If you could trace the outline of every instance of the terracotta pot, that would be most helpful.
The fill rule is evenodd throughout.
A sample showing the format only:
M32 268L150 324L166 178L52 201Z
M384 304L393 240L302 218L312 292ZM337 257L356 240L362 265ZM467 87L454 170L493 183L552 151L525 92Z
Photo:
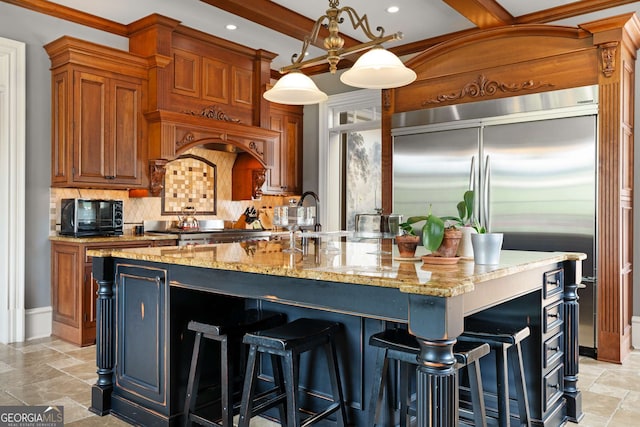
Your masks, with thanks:
M443 240L440 247L432 254L436 256L451 258L456 256L457 251L460 241L462 237L462 231L453 228L445 229L444 234Z
M415 257L415 253L419 242L419 236L407 235L400 235L395 238L399 253L400 258L411 258Z

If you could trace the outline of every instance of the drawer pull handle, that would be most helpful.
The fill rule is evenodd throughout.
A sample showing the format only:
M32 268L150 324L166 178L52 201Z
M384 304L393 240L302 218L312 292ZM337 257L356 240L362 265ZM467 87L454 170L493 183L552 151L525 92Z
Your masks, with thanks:
M548 312L547 317L552 318L558 318L559 316L559 314L557 313L549 313Z
M548 384L548 386L547 387L552 389L559 390L559 385L557 384Z
M560 347L558 346L554 347L550 347L549 346L548 351L553 352L558 352L560 349Z

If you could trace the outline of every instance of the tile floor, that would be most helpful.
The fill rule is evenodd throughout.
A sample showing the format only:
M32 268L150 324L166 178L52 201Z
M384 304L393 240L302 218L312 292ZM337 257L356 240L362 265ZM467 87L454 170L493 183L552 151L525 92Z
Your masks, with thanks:
M91 386L95 381L95 347L80 348L55 338L47 338L19 344L0 345L0 405L64 405L65 425L74 426L123 426L128 425L112 416L99 417L89 412ZM640 425L640 350L635 350L623 365L604 363L583 357L580 361L580 385L583 395L583 410L585 415L579 427L628 427ZM251 425L271 426L275 424L264 422Z

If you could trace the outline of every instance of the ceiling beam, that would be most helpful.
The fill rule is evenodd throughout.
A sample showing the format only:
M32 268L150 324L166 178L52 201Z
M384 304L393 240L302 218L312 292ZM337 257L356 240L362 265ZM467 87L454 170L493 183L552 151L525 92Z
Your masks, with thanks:
M269 0L200 0L210 5L259 24L275 31L299 40L304 41L305 37L309 36L313 28L315 21L282 6ZM318 36L316 40L310 43L320 48L324 48L324 40L329 34L327 29L321 28ZM345 42L343 46L347 47L354 46L362 43L361 41L340 33ZM321 8L318 12L319 17L327 10Z
M103 18L68 7L47 1L43 0L0 0L4 2L58 18L121 36L127 37L129 32L126 25Z
M513 16L499 4L494 0L443 0L444 2L479 28L483 29L512 24L514 20Z
M564 5L516 17L514 23L519 24L547 23L563 19L571 18L579 15L596 12L632 3L637 3L637 0L582 0Z

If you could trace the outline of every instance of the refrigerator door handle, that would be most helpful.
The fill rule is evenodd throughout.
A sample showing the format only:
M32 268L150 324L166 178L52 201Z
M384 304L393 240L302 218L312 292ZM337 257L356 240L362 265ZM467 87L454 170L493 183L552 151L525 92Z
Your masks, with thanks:
M490 170L490 158L488 154L486 157L484 169L484 182L483 197L484 201L483 205L484 211L484 224L487 232L491 231L490 202L490 190L491 186L490 179L491 175Z
M474 175L475 167L475 154L471 159L470 169L469 178L469 184L468 189L470 190L474 190L475 188L475 173Z

